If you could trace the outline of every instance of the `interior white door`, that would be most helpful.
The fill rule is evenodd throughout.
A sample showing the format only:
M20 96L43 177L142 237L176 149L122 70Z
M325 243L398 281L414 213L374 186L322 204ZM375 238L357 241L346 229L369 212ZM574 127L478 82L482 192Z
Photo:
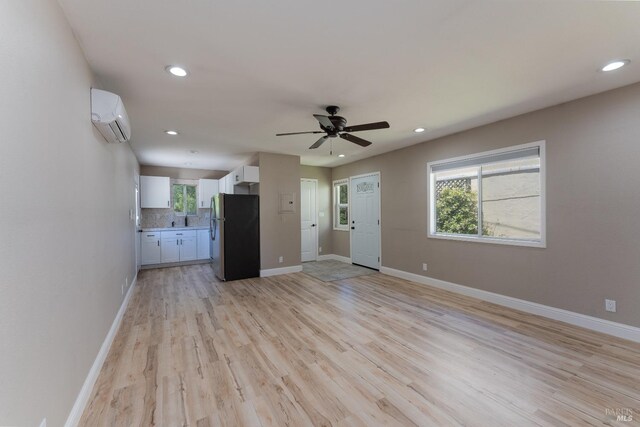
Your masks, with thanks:
M303 262L308 261L315 261L317 258L318 234L316 203L317 180L307 179L301 179L301 259Z
M379 174L350 178L350 205L351 257L353 263L379 270L380 262L380 228L379 207L380 201L379 194Z

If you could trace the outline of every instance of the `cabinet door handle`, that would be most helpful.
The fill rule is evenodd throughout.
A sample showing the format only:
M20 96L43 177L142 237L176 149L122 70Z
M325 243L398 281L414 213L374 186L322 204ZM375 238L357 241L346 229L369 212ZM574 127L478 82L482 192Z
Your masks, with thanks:
M179 241L178 238L176 241L176 245L179 245Z
M168 199L167 203L167 207L170 207L170 202Z
M159 239L157 242L157 246L160 246L160 242Z
M182 239L180 239L180 245L184 244L182 243Z

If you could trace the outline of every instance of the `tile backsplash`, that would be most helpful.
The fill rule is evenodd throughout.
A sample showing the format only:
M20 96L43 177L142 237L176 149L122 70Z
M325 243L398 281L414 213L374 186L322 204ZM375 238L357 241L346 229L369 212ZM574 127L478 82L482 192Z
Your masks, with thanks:
M141 228L170 228L172 221L175 221L175 227L184 227L185 218L184 215L178 215L171 209L165 209L145 208L141 210ZM193 216L188 216L188 226L209 226L209 209L198 209L197 215Z

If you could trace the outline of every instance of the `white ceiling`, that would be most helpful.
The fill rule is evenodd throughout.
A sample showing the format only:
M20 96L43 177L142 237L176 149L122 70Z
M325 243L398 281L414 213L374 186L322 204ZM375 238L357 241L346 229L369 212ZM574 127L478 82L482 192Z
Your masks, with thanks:
M177 0L59 0L103 88L121 94L131 119L133 131L132 146L141 164L168 166L228 170L242 163L256 150L300 155L303 164L334 166L573 99L640 81L640 2L403 0L318 1L300 0L249 1ZM375 143L366 149L339 139L333 142L333 157L329 156L329 143L314 151L307 150L319 135L276 137L276 133L319 129L312 113L322 114L326 104L339 104L350 125L387 120L392 128L356 134ZM631 65L610 73L598 71L610 59L631 58ZM172 77L163 69L170 64L183 64L191 73L185 80ZM164 129L179 129L178 137L165 136ZM423 134L412 133L417 126L429 129Z

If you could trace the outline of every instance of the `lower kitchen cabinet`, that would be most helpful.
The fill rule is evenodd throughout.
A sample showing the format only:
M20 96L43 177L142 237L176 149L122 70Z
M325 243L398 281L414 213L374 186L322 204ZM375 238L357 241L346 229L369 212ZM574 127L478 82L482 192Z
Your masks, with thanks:
M141 236L141 265L157 264L161 262L161 248L160 243L161 241L160 232L143 232Z
M184 236L180 238L180 261L189 261L197 259L197 239L195 231L187 231ZM190 235L186 235L187 232Z
M180 262L180 253L179 238L173 237L167 237L163 236L161 242L161 263Z
M209 230L186 230L147 232L143 232L141 236L141 265L147 265L190 261L209 258L208 240ZM206 245L206 257L198 242L199 239L204 241Z

